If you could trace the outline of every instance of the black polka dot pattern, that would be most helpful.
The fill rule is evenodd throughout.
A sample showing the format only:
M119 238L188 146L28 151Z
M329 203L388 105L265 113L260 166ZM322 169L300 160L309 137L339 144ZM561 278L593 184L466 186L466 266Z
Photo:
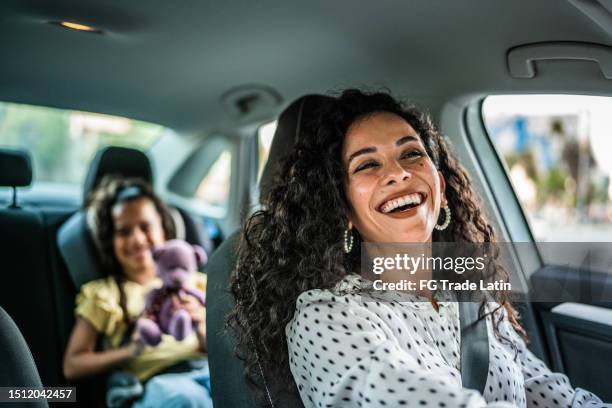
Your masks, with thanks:
M324 290L312 290L302 294L298 300L294 317L286 329L291 370L305 407L571 407L612 406L603 403L594 395L581 389L573 389L565 375L552 372L530 352L505 317L500 325L501 334L513 343L501 342L493 335L491 318L487 319L490 348L489 372L484 393L462 388L460 369L460 337L458 307L454 302L440 302L439 313L427 302L398 302L391 299L377 299L376 294L362 295L351 293L340 295ZM338 285L343 289L358 288L362 278L351 274Z

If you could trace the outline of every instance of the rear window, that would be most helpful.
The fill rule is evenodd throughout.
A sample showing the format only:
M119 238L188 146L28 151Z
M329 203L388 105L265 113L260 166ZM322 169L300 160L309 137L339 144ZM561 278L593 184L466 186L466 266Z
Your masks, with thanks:
M535 239L539 241L563 242L580 241L612 241L612 98L575 95L513 95L509 96L491 96L485 99L482 111L485 127L507 169L510 180L526 216Z
M0 147L19 147L28 150L32 158L33 164L34 182L47 182L78 185L82 185L91 160L97 151L102 147L112 145L131 147L146 151L164 131L164 127L157 125L115 116L3 102L0 102Z

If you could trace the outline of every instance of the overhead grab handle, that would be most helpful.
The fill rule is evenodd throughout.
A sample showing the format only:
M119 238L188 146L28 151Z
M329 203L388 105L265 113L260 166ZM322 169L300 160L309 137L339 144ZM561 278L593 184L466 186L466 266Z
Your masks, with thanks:
M508 51L507 59L510 75L515 78L534 78L536 74L535 66L535 62L547 60L571 60L592 61L598 63L603 75L607 79L612 79L612 47L597 44L577 42L547 42L524 45L513 48Z

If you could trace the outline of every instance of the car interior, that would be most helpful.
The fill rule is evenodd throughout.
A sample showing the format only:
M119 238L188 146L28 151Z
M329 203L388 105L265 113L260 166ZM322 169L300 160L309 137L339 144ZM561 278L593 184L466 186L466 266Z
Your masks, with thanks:
M300 124L331 95L351 86L371 90L385 89L427 111L468 171L501 242L507 243L510 265L522 289L516 305L529 338L528 347L553 370L566 373L573 385L592 391L605 401L612 401L609 371L612 364L612 264L606 243L612 241L612 139L608 133L596 139L596 121L605 130L605 118L612 110L612 3L606 0L470 1L294 2L232 2L188 1L175 4L154 0L148 2L7 0L0 4L3 65L0 70L0 245L3 276L0 299L0 387L76 386L78 406L105 406L101 377L69 383L62 372L63 356L74 321L75 296L83 284L101 276L94 226L86 206L88 195L106 174L144 178L169 203L178 237L206 249L208 354L215 407L249 407L255 404L254 393L244 377L242 361L235 356L233 335L225 329L225 317L234 304L228 289L243 220L260 206L259 197L270 188L278 164L300 136ZM279 398L279 406L300 406L299 396L285 394L263 376L260 382ZM68 124L59 129L52 121L42 125L26 116L45 109ZM603 268L584 262L582 249L595 247L604 255ZM128 141L116 128L136 129L134 122L147 124ZM549 251L551 242L565 242ZM83 151L69 150L79 142ZM557 105L567 95L568 105Z

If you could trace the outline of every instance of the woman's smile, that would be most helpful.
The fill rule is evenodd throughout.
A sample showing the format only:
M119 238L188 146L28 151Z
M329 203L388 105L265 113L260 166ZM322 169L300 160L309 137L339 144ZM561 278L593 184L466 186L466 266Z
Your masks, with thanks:
M386 215L392 216L394 215L410 213L410 210L415 210L424 203L425 203L427 197L426 193L420 192L413 192L411 193L402 193L395 195L392 197L384 200L382 204L377 207L378 211ZM413 214L417 212L415 211L411 213Z

